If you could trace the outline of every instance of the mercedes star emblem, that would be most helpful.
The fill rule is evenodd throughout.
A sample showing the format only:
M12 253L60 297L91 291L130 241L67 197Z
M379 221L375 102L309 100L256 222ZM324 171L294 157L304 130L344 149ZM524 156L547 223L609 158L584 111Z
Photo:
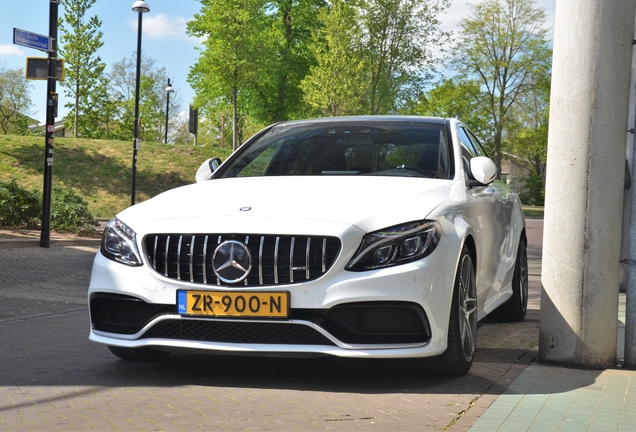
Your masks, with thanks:
M215 251L212 260L212 266L216 275L221 281L232 284L243 281L248 275L251 269L251 255L246 245L238 241L232 240L227 240L219 245Z

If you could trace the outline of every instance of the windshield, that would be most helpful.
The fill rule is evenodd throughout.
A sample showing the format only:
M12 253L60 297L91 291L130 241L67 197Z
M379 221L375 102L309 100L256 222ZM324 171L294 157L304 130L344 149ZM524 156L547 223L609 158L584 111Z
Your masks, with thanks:
M241 153L223 173L220 178L241 177L276 176L370 175L418 177L448 179L450 175L449 150L443 125L417 122L394 122L330 122L277 125L260 137Z

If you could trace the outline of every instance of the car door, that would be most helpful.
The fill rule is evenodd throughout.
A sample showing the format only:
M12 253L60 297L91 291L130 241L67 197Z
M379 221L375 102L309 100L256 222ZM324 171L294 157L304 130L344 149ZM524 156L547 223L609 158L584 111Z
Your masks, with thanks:
M477 264L476 275L479 315L501 296L502 290L508 282L507 278L511 267L514 263L514 253L510 243L514 243L510 226L513 207L510 202L512 192L498 174L494 182L486 186L478 186L469 188L467 193L470 211L475 222L474 230L476 238L477 255ZM469 165L471 157L482 156L488 156L479 142L469 130L460 124L457 130L463 153Z

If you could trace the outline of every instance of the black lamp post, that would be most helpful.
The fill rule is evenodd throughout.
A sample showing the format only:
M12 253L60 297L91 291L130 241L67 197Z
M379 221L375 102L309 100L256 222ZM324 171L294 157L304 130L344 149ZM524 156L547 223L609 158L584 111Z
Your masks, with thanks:
M135 89L135 116L134 135L132 169L132 181L131 206L135 204L136 171L137 157L137 152L140 146L140 137L139 104L140 82L141 50L142 28L142 14L150 11L148 4L144 1L140 0L133 3L132 10L138 13L138 25L137 48L136 80Z
M165 142L167 145L168 133L168 129L169 109L169 105L170 93L173 93L174 91L173 87L172 87L170 82L170 78L168 78L168 85L165 90L165 91L167 95L166 118L165 123Z

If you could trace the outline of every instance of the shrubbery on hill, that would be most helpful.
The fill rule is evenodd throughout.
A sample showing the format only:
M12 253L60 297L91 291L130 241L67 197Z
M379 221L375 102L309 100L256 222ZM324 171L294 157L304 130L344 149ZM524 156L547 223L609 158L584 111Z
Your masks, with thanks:
M41 207L41 194L20 187L14 179L10 182L4 182L0 181L0 226L4 227L37 228L40 223Z
M26 189L18 185L16 180L9 182L0 181L0 226L13 228L36 229L41 229L42 196L40 192ZM51 211L51 229L63 232L73 232L81 234L93 233L98 223L94 216L89 212L87 202L74 191L55 185L52 190Z
M75 191L58 186L53 186L52 191L51 214L51 228L63 232L76 232L81 234L85 234L94 232L95 228L99 223L91 213L88 208L88 203L80 196Z

